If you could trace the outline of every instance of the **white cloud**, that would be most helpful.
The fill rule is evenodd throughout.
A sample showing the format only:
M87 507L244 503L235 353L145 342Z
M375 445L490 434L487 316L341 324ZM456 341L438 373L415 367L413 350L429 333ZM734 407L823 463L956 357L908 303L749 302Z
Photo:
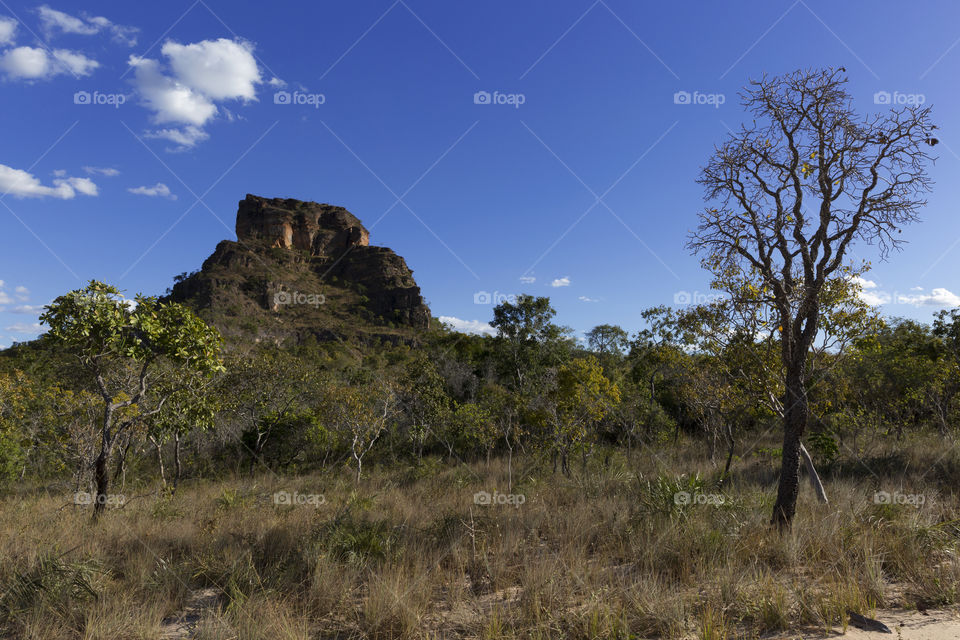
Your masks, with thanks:
M14 43L15 39L15 33L18 23L15 19L6 17L0 17L0 45L9 45Z
M201 128L220 113L217 102L229 100L256 101L256 85L263 82L250 43L222 38L183 45L169 40L160 49L166 60L166 71L158 60L130 56L128 63L135 70L135 84L143 105L153 112L152 121L157 124L172 124L178 127L151 132L152 137L171 140L182 148L189 148L209 137Z
M595 299L585 296L579 296L578 300L585 302L591 303L593 302L597 302L601 301L599 299Z
M38 334L43 331L43 327L38 323L15 323L15 324L5 327L5 330L11 332L21 334Z
M252 100L256 98L256 85L262 82L259 68L252 54L252 46L245 42L221 38L217 40L207 40L187 45L183 45L170 41L164 44L160 52L168 58L170 67L178 80L195 90L214 100L241 99Z
M59 32L83 35L92 35L102 32L109 32L114 40L128 46L133 46L137 43L136 34L140 30L135 27L114 24L108 19L102 16L78 18L44 5L38 9L43 30L49 36L55 35Z
M202 126L217 113L217 107L205 96L173 78L162 75L158 61L130 56L129 64L134 67L136 85L145 106L154 112L153 119L155 123L182 123L195 126Z
M532 276L522 276L519 278L520 282L527 284L531 284L536 282L536 277Z
M858 276L849 277L850 282L859 287L857 294L861 301L871 306L877 306L890 303L892 298L888 293L878 290L877 282Z
M269 85L276 88L280 88L284 87L288 84L281 79L276 77L272 77L268 82Z
M108 177L113 177L119 175L121 172L113 168L103 168L88 166L82 167L85 172L92 175L97 174L102 175Z
M19 305L10 310L13 313L19 314L38 315L43 312L45 306L41 305Z
M188 127L163 129L147 133L145 137L157 139L166 139L178 145L178 146L169 150L178 151L188 149L209 138L209 134L197 127L189 126Z
M0 70L11 79L33 80L48 79L54 76L68 73L77 76L86 76L100 66L97 61L87 57L80 53L64 49L59 49L49 52L45 49L25 46L10 49L0 54Z
M40 180L26 171L16 169L0 164L0 193L12 195L19 198L34 197L52 197L62 199L73 199L77 194L93 196L98 195L98 187L88 178L69 177L53 179L53 186L43 185Z
M491 336L496 335L496 330L488 323L475 320L463 320L455 317L445 316L440 316L439 319L443 324L447 325L454 330L463 333L479 335L487 335Z
M550 286L555 288L560 287L566 287L570 286L571 282L570 278L565 276L565 277L560 278L553 280L550 284Z
M127 191L133 194L142 195L150 197L161 197L168 198L172 200L176 200L177 196L171 192L168 186L163 183L158 183L151 187L143 186L132 188L128 188Z
M24 286L17 286L14 291L16 296L19 301L24 302L29 299L29 290Z
M100 66L98 62L83 55L77 52L61 49L53 51L53 56L56 62L71 73L77 76L85 76L90 74L94 70Z
M945 288L933 288L930 294L922 294L902 296L898 296L898 302L920 306L960 307L960 297Z
M878 306L892 303L913 305L919 307L925 306L948 307L960 307L960 297L952 292L945 288L935 288L928 294L923 294L924 288L919 286L911 287L910 290L918 293L911 295L896 294L892 295L879 289L876 282L859 277L852 277L850 281L860 286L858 295L862 301L871 306Z

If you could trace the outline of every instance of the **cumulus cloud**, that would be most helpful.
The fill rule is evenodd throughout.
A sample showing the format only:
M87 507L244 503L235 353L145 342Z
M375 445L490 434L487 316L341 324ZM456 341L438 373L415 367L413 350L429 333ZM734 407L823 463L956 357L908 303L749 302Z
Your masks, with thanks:
M133 194L151 197L161 197L176 200L177 196L173 194L167 185L158 182L156 185L148 187L149 186L143 186L127 189L127 191Z
M597 302L601 301L599 299L595 299L585 296L579 296L578 300L585 302L591 303L593 302Z
M0 69L8 78L23 80L37 80L48 79L60 74L71 74L77 76L87 76L100 66L98 62L80 53L64 49L58 49L51 52L41 48L24 46L7 50L0 54Z
M17 286L14 291L16 296L18 300L23 302L29 300L29 290L24 286Z
M565 276L565 277L560 278L553 280L550 284L550 286L555 288L560 287L566 287L570 286L571 282L570 278Z
M960 307L960 296L944 288L933 288L929 294L922 293L923 287L916 286L909 289L915 294L891 294L880 289L876 282L859 277L852 277L851 281L860 287L858 295L862 301L871 306L876 306L893 303L913 305L919 307L929 306L940 307Z
M521 276L519 279L521 283L528 284L532 284L536 282L536 277L532 276Z
M487 335L492 336L496 335L496 330L488 323L475 320L465 320L454 317L446 316L440 316L439 319L442 323L448 326L455 331L463 333L479 335Z
M164 44L160 52L167 57L174 76L185 85L213 100L225 100L234 99L253 100L256 96L256 85L263 81L250 44L221 38L215 41L208 40L186 45L182 45L172 41Z
M960 307L960 296L957 295L945 288L933 288L930 294L922 294L898 296L898 302L920 306L956 307Z
M24 334L38 334L43 331L43 327L38 323L15 323L15 324L5 327L5 330L13 333Z
M87 174L93 175L97 174L102 175L106 177L113 177L118 175L121 173L119 171L113 168L103 168L88 166L83 167L83 169Z
M77 194L92 196L98 195L98 188L89 178L69 177L57 178L53 180L53 186L44 185L40 180L28 172L0 164L0 193L12 195L19 198L36 197L52 197L62 199L73 199Z
M62 33L85 35L94 35L102 32L110 33L114 40L128 46L133 46L137 43L136 34L139 30L135 27L119 25L102 16L79 18L43 5L38 10L43 31L50 37Z
M15 39L15 33L18 23L15 19L7 17L0 17L0 45L10 45L14 43Z
M11 313L33 315L38 315L44 311L44 305L17 305L11 309Z
M252 45L246 42L222 38L183 45L169 40L162 46L161 52L165 59L165 67L159 60L130 56L128 63L134 70L135 84L143 105L153 112L152 118L155 124L171 124L177 126L152 132L152 136L169 140L184 148L189 148L209 137L201 128L220 113L217 102L230 100L251 101L256 99L256 86L263 81L252 51Z

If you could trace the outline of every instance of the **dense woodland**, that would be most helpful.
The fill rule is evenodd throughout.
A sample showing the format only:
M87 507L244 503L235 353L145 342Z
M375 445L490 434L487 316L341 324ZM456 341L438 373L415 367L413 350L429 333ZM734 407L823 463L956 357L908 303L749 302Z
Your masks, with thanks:
M523 296L494 308L495 337L468 335L437 327L415 345L365 347L333 342L290 346L211 343L207 368L196 372L174 354L132 357L124 351L134 342L132 327L149 306L145 301L132 313L116 294L97 294L123 319L110 343L67 345L52 335L7 350L2 356L2 472L6 488L50 482L67 483L76 490L91 488L97 459L102 450L104 401L97 380L101 375L114 404L137 400L114 411L107 468L115 483L158 481L173 488L183 479L258 471L293 472L349 467L358 479L368 464L419 466L432 459L455 464L514 454L534 455L542 467L567 475L616 449L660 448L683 437L699 443L723 476L734 473L733 460L761 453L750 445L778 426L781 390L774 331L763 340L752 339L728 321L724 304L647 310L645 328L633 334L616 325L598 325L580 341L557 321L548 299ZM931 325L909 320L877 317L860 308L856 336L832 336L811 361L809 392L815 416L805 440L819 467L828 467L841 450L854 455L879 440L904 440L929 431L946 440L955 436L960 386L960 311L941 311Z

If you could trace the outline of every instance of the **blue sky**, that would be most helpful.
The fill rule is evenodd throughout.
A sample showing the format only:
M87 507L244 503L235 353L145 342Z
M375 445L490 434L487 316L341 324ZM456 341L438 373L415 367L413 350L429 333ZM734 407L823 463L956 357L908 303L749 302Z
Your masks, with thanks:
M888 314L929 320L934 311L960 303L960 256L958 100L960 67L960 7L951 0L923 2L738 1L733 3L566 0L466 3L432 0L253 3L206 0L156 3L79 2L42 4L0 0L0 141L0 347L36 336L38 307L95 277L135 293L162 294L176 274L198 268L222 238L234 239L235 205L246 194L314 200L346 206L371 229L372 243L391 247L406 258L434 314L474 328L492 319L492 301L523 292L552 297L560 321L581 332L606 321L636 331L645 307L709 295L708 277L683 246L703 201L695 179L715 144L744 119L735 93L752 77L810 66L845 65L857 106L863 113L879 110L874 94L933 104L942 142L932 176L937 183L919 223L903 231L908 245L886 263L875 263L867 293ZM856 256L874 261L872 248L860 246Z

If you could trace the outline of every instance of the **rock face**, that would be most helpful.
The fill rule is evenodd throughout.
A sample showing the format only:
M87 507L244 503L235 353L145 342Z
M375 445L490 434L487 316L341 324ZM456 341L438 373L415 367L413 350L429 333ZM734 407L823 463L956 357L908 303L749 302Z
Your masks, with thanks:
M254 241L266 242L270 247L310 251L312 255L320 257L336 257L352 247L369 246L369 233L358 219L342 207L288 199L268 199L248 194L239 204L236 227L239 242Z
M192 303L195 307L220 312L219 317L240 315L253 322L258 314L269 313L269 322L264 318L256 322L264 323L288 322L290 331L335 339L351 328L368 327L367 333L376 332L376 327L422 329L429 327L431 314L405 260L387 247L369 246L370 235L359 219L342 207L312 202L247 195L239 204L236 224L237 242L222 241L197 273L179 276L169 295L172 300Z

